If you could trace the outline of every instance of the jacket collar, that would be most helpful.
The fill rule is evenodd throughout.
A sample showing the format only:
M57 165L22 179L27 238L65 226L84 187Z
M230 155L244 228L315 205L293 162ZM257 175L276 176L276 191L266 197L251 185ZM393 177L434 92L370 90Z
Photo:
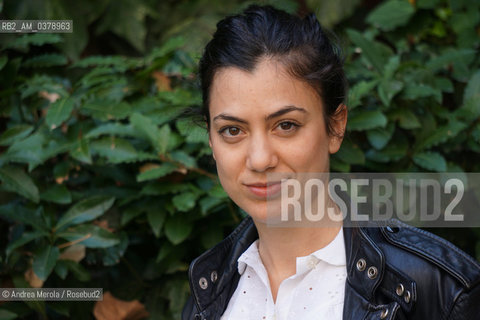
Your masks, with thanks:
M252 219L248 217L226 238L217 245L200 256L191 263L189 273L191 290L197 309L200 313L201 318L218 319L226 308L229 300L236 288L239 280L237 265L237 260L244 251L259 237ZM358 318L360 314L373 316L382 311L380 307L376 307L371 303L376 289L382 280L385 267L385 259L383 253L368 235L365 229L354 227L343 227L344 234L347 269L347 279L344 305L349 307L344 309L344 319ZM392 310L399 306L391 306Z

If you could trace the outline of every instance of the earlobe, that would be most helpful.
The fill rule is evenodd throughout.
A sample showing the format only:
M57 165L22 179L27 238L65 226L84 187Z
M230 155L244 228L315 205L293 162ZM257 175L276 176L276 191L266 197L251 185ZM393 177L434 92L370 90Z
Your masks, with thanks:
M212 155L214 160L216 161L215 155L214 152L212 145L211 139L210 137L210 133L209 136L208 140L209 146L212 151Z
M341 103L338 107L335 113L332 117L333 124L330 138L329 143L329 153L332 154L336 153L340 148L346 131L346 127L348 115L347 106Z

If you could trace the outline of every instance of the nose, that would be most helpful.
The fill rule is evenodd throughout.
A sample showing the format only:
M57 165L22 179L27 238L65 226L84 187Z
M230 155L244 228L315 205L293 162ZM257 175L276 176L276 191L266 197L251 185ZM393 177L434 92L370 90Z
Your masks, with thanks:
M268 141L267 137L263 136L258 136L250 140L249 151L247 156L246 165L249 170L259 172L263 172L271 168L274 168L278 163L278 157L276 153L273 145Z

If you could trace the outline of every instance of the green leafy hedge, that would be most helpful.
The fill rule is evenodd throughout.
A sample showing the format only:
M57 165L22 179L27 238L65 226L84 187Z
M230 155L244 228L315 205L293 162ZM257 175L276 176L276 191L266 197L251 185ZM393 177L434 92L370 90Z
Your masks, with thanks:
M54 34L34 34L14 37L1 42L0 67L0 249L1 286L100 287L122 300L140 300L153 319L177 319L189 290L186 271L191 259L223 238L242 218L217 181L205 129L191 121L189 111L202 103L195 74L198 52L189 50L189 37L170 37L141 56L97 55L77 59L71 52L72 45L66 37ZM338 171L480 171L480 80L479 41L480 5L477 1L413 1L392 0L383 2L372 10L365 4L360 4L355 14L336 26L336 32L346 44L346 70L350 81L348 134L340 152L331 158L332 169ZM34 313L49 318L91 318L94 304L89 302L9 302L0 306L0 319L27 318ZM477 229L465 230L435 230L480 259L480 233ZM294 3L286 1L283 6L296 10ZM316 3L309 2L313 11Z

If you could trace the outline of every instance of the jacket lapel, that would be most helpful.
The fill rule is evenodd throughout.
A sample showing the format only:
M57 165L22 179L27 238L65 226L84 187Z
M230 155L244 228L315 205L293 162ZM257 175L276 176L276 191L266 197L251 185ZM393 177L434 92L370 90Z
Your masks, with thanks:
M344 227L344 233L347 264L347 279L345 287L345 294L343 315L343 319L346 320L395 319L400 306L396 301L388 304L375 304L375 292L382 281L385 270L385 258L383 253L374 242L367 234L364 229L353 227Z

